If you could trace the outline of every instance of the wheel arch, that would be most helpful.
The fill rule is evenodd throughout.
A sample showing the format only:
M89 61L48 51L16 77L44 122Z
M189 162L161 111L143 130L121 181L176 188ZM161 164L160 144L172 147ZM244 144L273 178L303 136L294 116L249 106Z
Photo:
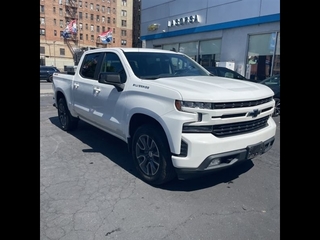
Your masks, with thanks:
M60 91L57 91L56 93L55 100L56 98L56 103L58 103L59 99L62 98L66 99L65 95Z
M70 113L73 117L78 117L78 116L75 112L72 107L72 104L69 98L68 97L62 90L58 89L55 92L55 100L56 106L58 106L58 102L60 98L64 98L66 101L68 109Z
M131 153L132 139L133 136L136 130L141 126L145 124L152 124L159 127L163 132L168 142L170 148L171 150L170 141L168 135L167 135L165 130L161 123L154 118L148 115L140 113L137 113L133 115L130 120L129 127L128 132L129 130L129 136L127 140L128 142L128 148L130 153Z

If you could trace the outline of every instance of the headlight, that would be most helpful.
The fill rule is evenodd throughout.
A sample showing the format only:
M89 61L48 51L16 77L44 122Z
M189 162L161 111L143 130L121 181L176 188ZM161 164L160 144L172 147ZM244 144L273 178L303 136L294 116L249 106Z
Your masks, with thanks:
M184 107L188 108L203 109L213 109L213 105L214 106L212 103L202 102L185 101L176 100L175 103L175 107L176 105L177 110L182 111L183 106Z

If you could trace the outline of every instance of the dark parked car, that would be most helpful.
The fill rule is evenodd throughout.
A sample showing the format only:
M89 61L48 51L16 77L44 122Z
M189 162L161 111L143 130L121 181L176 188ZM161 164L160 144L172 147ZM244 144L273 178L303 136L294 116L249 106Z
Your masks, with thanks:
M273 90L274 94L275 106L275 110L273 114L274 117L280 115L280 75L275 75L258 82L265 85L269 87Z
M46 80L48 82L52 82L52 76L54 72L60 72L56 67L52 66L40 66L40 80Z
M250 80L246 78L245 77L238 73L237 72L225 67L215 67L211 66L213 67L205 67L206 69L214 75L217 76L230 78L242 80Z

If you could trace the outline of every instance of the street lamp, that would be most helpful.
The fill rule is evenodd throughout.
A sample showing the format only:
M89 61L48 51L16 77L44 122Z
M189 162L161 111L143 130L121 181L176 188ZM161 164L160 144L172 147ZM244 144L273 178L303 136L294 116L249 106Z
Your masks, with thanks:
M56 68L56 64L55 51L55 42L57 41L53 41L54 53L53 51L54 65Z

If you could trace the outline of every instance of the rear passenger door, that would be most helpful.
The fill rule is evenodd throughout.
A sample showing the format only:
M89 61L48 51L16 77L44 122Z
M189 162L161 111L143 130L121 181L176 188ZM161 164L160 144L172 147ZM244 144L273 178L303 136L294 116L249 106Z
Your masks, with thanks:
M97 80L98 71L100 62L103 55L102 53L93 53L85 55L85 56L83 61L80 67L79 75L76 75L73 85L73 92L72 90L73 97L73 101L74 109L80 117L86 120L90 121L92 113L92 104L94 92L94 87Z

